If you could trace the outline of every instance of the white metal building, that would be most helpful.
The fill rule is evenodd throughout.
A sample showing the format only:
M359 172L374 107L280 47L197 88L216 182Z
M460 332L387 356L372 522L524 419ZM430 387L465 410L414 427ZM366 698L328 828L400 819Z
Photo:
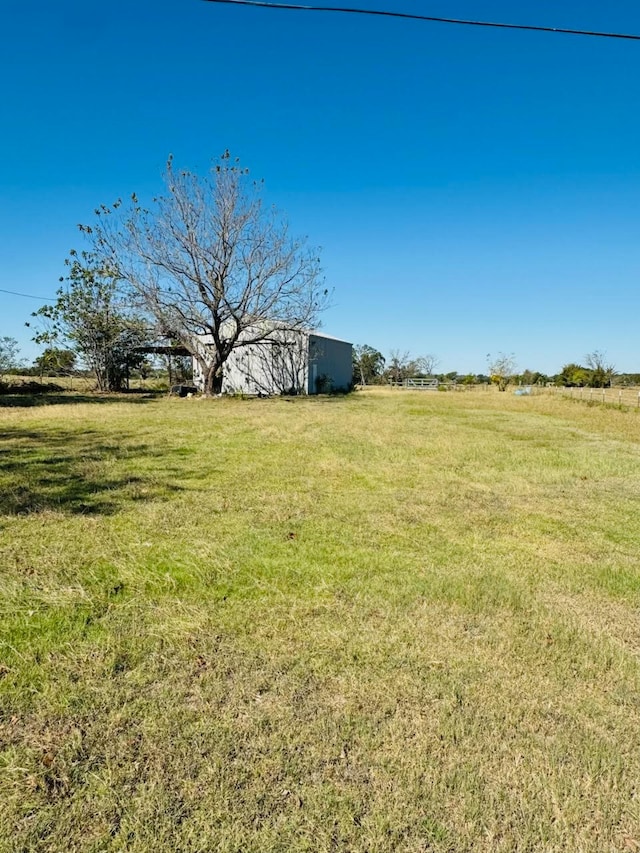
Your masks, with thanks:
M296 330L274 328L268 338L255 343L239 344L233 350L223 368L222 393L242 393L250 395L307 394L323 393L350 389L352 382L352 344L316 331ZM199 387L203 387L203 378L198 365L194 359L194 383Z

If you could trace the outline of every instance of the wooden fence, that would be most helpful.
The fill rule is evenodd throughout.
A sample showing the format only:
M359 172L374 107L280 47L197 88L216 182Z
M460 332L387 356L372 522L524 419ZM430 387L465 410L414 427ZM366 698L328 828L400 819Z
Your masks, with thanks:
M404 382L404 387L409 389L420 390L438 390L438 380L434 378L407 378Z

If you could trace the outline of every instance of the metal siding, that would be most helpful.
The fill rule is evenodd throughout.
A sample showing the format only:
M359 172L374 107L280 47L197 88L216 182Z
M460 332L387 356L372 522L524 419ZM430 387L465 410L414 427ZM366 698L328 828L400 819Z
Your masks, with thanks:
M310 337L310 363L312 368L309 372L309 394L317 393L316 387L311 387L312 376L314 366L316 377L327 377L327 383L331 390L348 390L352 384L353 367L352 344L342 341L313 334Z
M290 332L283 330L274 334L273 339L295 341L295 346L287 348L289 364L284 365L286 372L298 374L291 381L309 394L317 393L316 378L324 376L327 380L327 390L347 390L352 384L352 345L347 342L312 333L298 331ZM234 349L223 369L223 393L241 392L248 394L277 394L287 390L283 385L283 378L275 375L279 368L274 373L273 345L263 342ZM202 378L194 360L194 380L202 388ZM211 336L202 336L204 343Z

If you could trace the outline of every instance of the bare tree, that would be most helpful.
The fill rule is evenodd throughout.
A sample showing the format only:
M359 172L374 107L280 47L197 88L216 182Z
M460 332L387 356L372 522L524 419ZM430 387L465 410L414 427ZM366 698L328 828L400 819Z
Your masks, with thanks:
M123 214L120 200L110 207L100 207L96 226L81 226L81 230L91 235L97 252L116 269L138 304L155 319L159 331L178 341L193 355L204 378L204 392L209 395L220 388L223 368L232 350L276 338L282 330L308 329L317 323L319 313L327 306L328 293L321 276L318 253L308 248L305 240L290 238L287 225L273 209L265 210L260 196L261 185L251 180L246 170L226 152L205 177L174 169L172 157L168 159L165 176L166 194L154 198L152 209L143 208L134 193L131 206Z
M499 391L505 391L516 371L515 355L511 354L507 354L500 352L494 357L489 354L487 356L488 368L492 383L497 384Z
M432 376L439 362L438 358L432 354L417 357L413 357L409 351L401 351L396 349L390 351L390 358L386 373L392 383L398 384L403 383L407 378L418 376Z
M418 369L418 372L425 374L427 376L432 376L440 362L438 357L430 352L425 355L417 357L415 364Z
M585 356L587 366L590 372L589 383L592 387L610 387L615 373L615 366L606 362L606 353L598 350L593 351Z
M403 382L407 376L413 373L413 367L414 363L411 359L411 355L409 351L401 351L397 349L390 350L390 357L387 372L390 382L395 384L399 384Z

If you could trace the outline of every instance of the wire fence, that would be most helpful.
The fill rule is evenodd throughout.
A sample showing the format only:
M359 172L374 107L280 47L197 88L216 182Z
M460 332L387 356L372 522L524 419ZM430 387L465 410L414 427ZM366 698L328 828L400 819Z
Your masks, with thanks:
M590 388L586 387L550 386L517 386L511 385L506 388L506 393L525 396L545 394L558 396L562 396L592 404L604 404L640 408L640 388L636 386L628 387ZM497 385L481 384L445 383L437 383L437 390L442 391L461 393L498 393ZM401 382L390 382L386 387L408 390L419 390L420 386L416 380L405 381ZM433 391L434 386L425 382L424 386Z
M598 388L555 386L551 388L542 388L538 390L549 393L557 394L592 404L596 403L640 408L640 389L636 387L620 387Z

